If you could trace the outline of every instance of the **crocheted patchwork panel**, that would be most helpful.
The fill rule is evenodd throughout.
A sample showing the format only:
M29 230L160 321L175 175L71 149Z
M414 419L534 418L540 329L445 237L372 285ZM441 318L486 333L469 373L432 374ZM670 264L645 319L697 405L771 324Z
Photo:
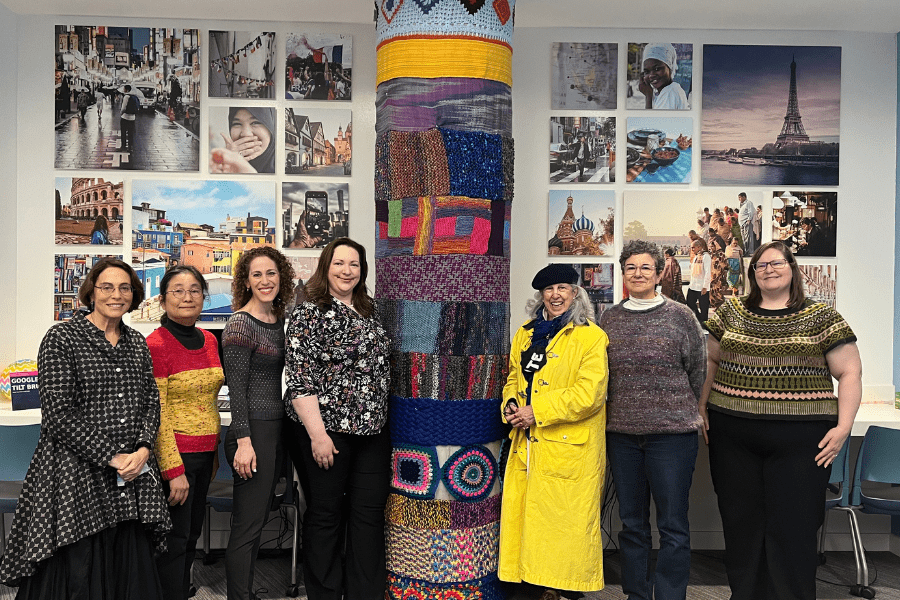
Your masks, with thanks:
M402 576L438 583L466 581L483 577L497 570L500 522L495 522L483 526L463 529L417 529L394 524L387 524L386 562L388 570Z
M492 200L512 200L514 156L512 139L493 134L437 128L420 132L402 131L390 131L377 136L375 164L375 199L384 201L423 196L462 196Z
M454 78L443 77L434 79L414 78L398 78L387 81L378 86L376 96L376 133L381 134L390 131L422 131L438 127L455 130L476 131L509 137L512 133L512 106L510 85L496 81L474 78Z
M508 426L503 423L499 416L502 399L473 399L454 401L444 401L427 398L403 398L392 395L389 400L390 406L388 421L392 439L396 442L419 444L450 445L482 444L500 439L508 434Z
M388 498L386 517L389 523L420 529L459 529L483 526L499 520L500 515L501 495L495 495L477 502L463 502L447 500L413 500L400 495L392 494Z
M436 449L431 447L395 443L392 450L391 461L391 487L398 493L411 498L424 499L433 498L438 484L441 478Z
M446 584L438 584L396 575L389 572L385 600L505 600L506 596L496 575L490 575L478 580Z
M414 255L475 254L509 256L509 217L511 212L509 202L454 196L442 197L422 197L376 202L376 215L377 227L375 257Z
M401 256L388 257L375 260L376 276L376 286L375 297L379 299L395 299L434 302L448 301L453 302L509 302L509 258L498 256L464 255L451 255Z
M400 353L394 352L391 361L391 388L393 395L405 398L428 398L440 401L463 401L471 399L500 399L508 371L508 355L449 356L415 353Z
M441 472L442 482L453 497L464 502L475 502L485 499L492 491L498 476L498 467L497 462L489 450L481 445L461 447L442 465Z
M402 300L380 300L378 306L382 323L392 342L392 349L396 351L429 354L454 355L471 355L500 354L509 352L509 319L508 304L501 302L418 302Z
M502 41L509 45L512 41L515 0L376 0L377 11L376 18L377 40L379 44L385 40L399 37L418 36L464 35Z

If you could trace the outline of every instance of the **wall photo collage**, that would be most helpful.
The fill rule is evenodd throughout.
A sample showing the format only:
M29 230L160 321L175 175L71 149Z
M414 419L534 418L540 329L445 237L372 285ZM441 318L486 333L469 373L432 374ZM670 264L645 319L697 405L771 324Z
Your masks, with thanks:
M839 183L841 47L694 44L679 42L586 43L561 41L550 44L548 256L602 256L601 261L620 277L616 263L623 244L636 239L648 240L674 253L686 287L691 275L691 240L702 238L713 258L713 285L710 293L713 310L730 296L747 294L746 273L753 250L766 241L783 240L797 256L808 297L835 306L837 294L837 190ZM604 187L617 181L616 156L625 158L618 172L625 186ZM625 87L618 90L619 70L624 68ZM640 184L670 184L658 190ZM585 266L573 260L572 265L578 271Z
M130 318L134 323L159 321L159 283L166 269L176 264L192 264L202 272L211 289L200 321L223 324L231 313L232 271L243 251L264 245L283 249L303 282L313 273L321 248L334 238L347 235L349 220L349 181L352 170L352 35L320 31L272 32L64 25L55 26L55 245L62 246L55 255L54 320L65 320L82 307L77 297L83 277L99 258L110 255L129 261L145 284L146 299Z

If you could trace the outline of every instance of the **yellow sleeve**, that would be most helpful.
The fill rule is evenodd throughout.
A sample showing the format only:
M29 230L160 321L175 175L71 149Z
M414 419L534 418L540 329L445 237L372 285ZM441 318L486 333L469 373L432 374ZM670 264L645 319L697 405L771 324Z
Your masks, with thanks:
M506 383L504 386L500 405L502 421L507 422L504 412L506 405L509 400L514 399L519 406L525 405L523 400L518 396L518 385L520 374L520 367L522 347L528 335L528 331L520 327L514 337L511 347L509 357L509 371Z
M545 376L542 371L536 374L532 390L532 405L536 422L539 428L560 423L579 421L591 416L601 410L605 403L608 379L607 351L608 339L605 333L597 325L577 326L573 334L579 338L570 342L576 355L563 357L568 359L569 364L559 364L553 374L549 376L551 385L538 387L537 382Z

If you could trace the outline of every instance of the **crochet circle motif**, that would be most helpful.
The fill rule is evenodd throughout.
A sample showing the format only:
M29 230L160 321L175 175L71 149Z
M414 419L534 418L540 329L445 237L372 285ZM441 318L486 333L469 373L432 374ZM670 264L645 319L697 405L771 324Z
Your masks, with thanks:
M462 448L452 455L443 466L442 480L447 489L456 499L464 501L478 501L488 496L492 489L497 475L497 464L491 452L483 446L471 446Z

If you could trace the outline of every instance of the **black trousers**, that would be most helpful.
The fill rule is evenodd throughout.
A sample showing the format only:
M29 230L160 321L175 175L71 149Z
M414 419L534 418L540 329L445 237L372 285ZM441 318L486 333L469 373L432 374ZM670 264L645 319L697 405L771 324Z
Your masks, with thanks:
M167 600L187 600L190 586L191 566L195 557L197 541L201 533L205 517L206 498L211 479L215 452L202 452L181 454L189 486L188 497L184 504L169 507L173 527L167 537L167 552L157 557L157 567L163 588L164 596ZM163 481L163 488L167 499L170 492L169 481Z
M122 150L127 149L134 149L134 143L136 124L134 120L120 119L120 125L122 146Z
M390 484L390 438L386 429L372 436L328 432L338 452L334 457L334 465L327 470L320 468L313 459L310 438L301 424L291 421L289 428L292 434L295 451L292 456L302 462L295 467L306 472L302 478L307 506L303 524L304 580L309 600L381 600L384 596L386 579L385 558L384 513Z
M234 473L233 462L237 447L237 440L231 428L225 438L225 453L231 467L234 479L232 526L226 553L227 600L248 600L253 589L254 570L263 528L267 519L275 487L281 474L284 463L281 448L281 420L267 421L250 419L251 438L257 461L257 471L251 478L244 480Z
M689 288L686 300L686 304L696 316L701 324L704 325L708 318L710 304L709 293L701 294L700 291L690 290Z
M738 417L709 409L709 450L711 474L722 519L726 550L725 565L733 600L816 600L815 574L818 565L817 533L824 520L825 492L831 469L817 466L814 458L820 450L817 445L835 423L831 421L758 419Z

